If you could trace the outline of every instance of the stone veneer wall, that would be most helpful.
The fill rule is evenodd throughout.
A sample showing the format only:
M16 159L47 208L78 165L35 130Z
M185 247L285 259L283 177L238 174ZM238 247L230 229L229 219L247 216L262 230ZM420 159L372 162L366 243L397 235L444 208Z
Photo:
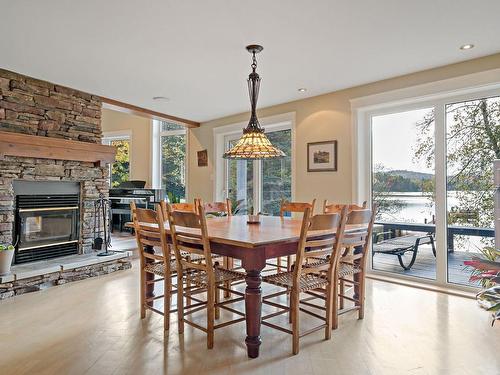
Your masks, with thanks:
M99 97L55 84L0 69L0 131L4 131L48 137L60 138L100 144L102 138L101 123L101 101ZM0 244L13 242L14 204L13 180L65 181L81 181L81 240L80 252L87 253L91 251L93 216L93 201L102 193L107 197L109 190L108 167L97 167L91 163L45 159L6 157L0 161Z
M78 267L72 269L49 273L4 283L0 283L0 301L18 295L38 291L53 286L65 284L71 282L112 273L117 271L131 269L131 263L128 257L121 259L106 261L104 258L102 263Z

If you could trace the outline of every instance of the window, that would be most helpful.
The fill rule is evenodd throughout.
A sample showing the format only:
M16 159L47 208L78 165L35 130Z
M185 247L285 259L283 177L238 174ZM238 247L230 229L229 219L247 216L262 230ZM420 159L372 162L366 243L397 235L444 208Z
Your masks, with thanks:
M241 135L241 131L244 125L233 125L219 129L215 129L217 167L216 174L216 200L228 198L233 202L233 211L237 214L246 214L252 211L256 213L261 212L271 215L279 215L280 204L282 200L292 200L292 116L288 115L261 120L264 124L266 134L272 143L279 148L287 155L283 158L255 161L227 159L222 159L223 152L235 145Z
M110 188L118 187L123 182L130 180L130 158L131 144L129 132L124 133L106 133L103 138L103 144L111 145L116 148L115 162L110 167Z
M267 135L271 143L283 151L286 155L284 158L264 160L261 163L261 195L262 199L261 208L262 212L268 213L272 215L279 215L281 200L292 200L292 194L291 186L292 180L291 150L292 140L291 136L292 134L291 129L284 129L286 130L270 131Z
M354 133L357 137L354 158L354 198L358 202L368 198L379 206L374 228L375 233L372 250L371 272L396 275L410 280L416 277L425 282L468 290L480 286L478 281L470 280L471 270L464 266L464 262L474 257L489 258L494 244L494 205L493 160L500 158L500 82L485 72L474 76L444 81L428 86L420 86L352 101L356 123ZM411 262L414 252L416 256L411 268L403 269ZM418 245L411 237L425 239ZM402 257L403 265L399 264L398 254ZM434 92L441 87L447 88L440 92ZM462 83L464 88L456 90ZM394 98L392 103L387 98Z
M447 270L448 282L469 285L469 272L462 267L457 270L453 265L458 262L462 265L464 260L469 260L471 256L479 256L486 255L485 250L489 248L494 248L494 217L495 205L494 201L493 160L500 158L500 96L446 104L445 108L446 118L446 158L447 180L446 204L447 212L447 254L448 266Z
M185 201L186 197L186 166L187 136L186 129L183 125L171 122L163 121L154 121L153 126L157 128L153 130L154 142L158 149L156 159L158 163L153 163L153 180L158 180L154 184L156 188L161 188L169 199L171 201ZM160 171L159 176L155 169Z

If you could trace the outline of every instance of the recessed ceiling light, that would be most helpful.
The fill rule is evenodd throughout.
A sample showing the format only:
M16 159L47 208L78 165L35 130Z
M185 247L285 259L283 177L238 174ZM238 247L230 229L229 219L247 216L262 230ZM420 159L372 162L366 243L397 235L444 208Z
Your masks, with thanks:
M299 88L298 91L302 93L307 91L307 89L305 88Z
M459 49L464 50L468 50L474 48L474 44L465 44L459 47L461 48Z
M169 101L171 100L167 97L161 96L154 96L152 99L156 101L170 102Z

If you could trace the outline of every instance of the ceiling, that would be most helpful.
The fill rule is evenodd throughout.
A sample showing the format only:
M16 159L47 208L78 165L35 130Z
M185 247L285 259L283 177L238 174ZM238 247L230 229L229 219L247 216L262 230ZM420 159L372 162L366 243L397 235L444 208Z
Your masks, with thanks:
M201 1L191 0L172 1L106 0L65 1L61 0L27 1L0 0L0 67L153 110L197 121L204 121L248 110L249 104L245 78L250 70L250 56L244 48L249 43L260 43L265 49L258 57L258 70L262 78L259 107L263 107L490 54L500 52L500 0L485 0L475 3L468 0L393 0L361 1L317 0L313 1L261 0L248 1L220 0ZM458 48L465 43L474 43L476 47L465 52ZM152 101L153 96L164 96L171 99L167 102ZM308 92L300 93L296 89L306 87Z

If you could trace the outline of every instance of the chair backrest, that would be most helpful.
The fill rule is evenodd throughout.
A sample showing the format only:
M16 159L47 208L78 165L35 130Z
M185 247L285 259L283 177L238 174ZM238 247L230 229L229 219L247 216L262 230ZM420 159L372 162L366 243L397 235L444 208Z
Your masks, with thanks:
M176 211L169 205L165 205L173 246L177 261L183 270L194 269L206 271L210 282L214 282L214 276L211 252L207 228L205 214L203 207L199 203L196 212ZM199 255L204 256L204 262L192 261L189 259L199 259ZM191 255L198 255L198 257L194 256L182 256L181 252Z
M306 209L310 209L310 215L314 214L314 210L316 199L313 199L312 203L302 202L292 202L284 200L281 202L280 211L280 216L283 217L287 212L290 213L305 213Z
M346 206L346 205L334 203L328 203L328 200L324 200L323 207L323 213L327 214L328 213L340 213L344 206ZM362 205L362 206L351 204L347 205L348 209L349 212L353 210L358 210L367 208L367 201L364 201Z
M130 204L136 239L138 246L141 251L144 249L144 246L153 246L161 247L161 238L160 231L157 225L158 223L158 216L156 210L137 208L135 202L131 202Z
M347 208L344 208L340 213L330 214L322 214L311 216L311 209L306 207L302 223L300 238L296 256L296 260L294 268L294 282L298 283L301 275L309 273L317 274L325 271L330 279L338 263L347 219ZM317 258L324 258L329 255L329 262L317 262ZM311 257L313 261L309 263L307 267L302 267Z
M192 203L173 203L172 205L171 203L172 210L176 211L180 211L195 212L196 209L196 205ZM164 213L166 219L166 210Z
M217 215L224 214L228 216L232 216L231 201L227 198L225 202L207 202L203 203L201 199L195 199L195 205L197 201L204 209L206 215L209 214L215 214Z
M357 252L360 256L354 258L364 258L368 252L368 248L372 237L373 226L376 210L372 208L372 210L366 208L364 209L356 209L352 210L348 213L347 224L348 226L352 226L350 231L344 234L342 246L343 248L361 247L361 253Z
M155 261L162 261L169 267L170 264L171 254L164 231L164 225L160 225L160 223L164 223L161 216L160 207L158 206L156 211L149 209L145 209L137 208L135 202L131 202L131 210L137 244L141 258L141 262L145 262L145 258ZM146 246L160 248L163 252L160 254L156 252L153 254L144 250ZM170 272L168 268L166 272Z

